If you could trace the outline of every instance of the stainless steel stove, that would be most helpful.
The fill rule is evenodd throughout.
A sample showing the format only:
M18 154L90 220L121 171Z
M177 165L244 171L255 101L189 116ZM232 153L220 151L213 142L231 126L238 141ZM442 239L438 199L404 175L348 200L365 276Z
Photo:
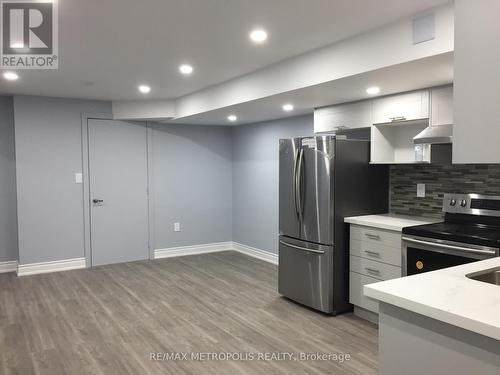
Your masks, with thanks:
M443 202L444 222L440 223L403 228L402 240L403 276L412 275L499 256L500 252L500 196L487 196L476 194L445 194Z

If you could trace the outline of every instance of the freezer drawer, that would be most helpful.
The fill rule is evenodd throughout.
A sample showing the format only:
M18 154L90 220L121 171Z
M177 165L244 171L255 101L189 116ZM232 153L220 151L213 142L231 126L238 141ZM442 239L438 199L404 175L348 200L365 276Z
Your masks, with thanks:
M315 309L328 313L333 312L333 246L320 245L313 243L301 241L286 237L280 236L279 241L279 262L278 289L279 293L295 301Z

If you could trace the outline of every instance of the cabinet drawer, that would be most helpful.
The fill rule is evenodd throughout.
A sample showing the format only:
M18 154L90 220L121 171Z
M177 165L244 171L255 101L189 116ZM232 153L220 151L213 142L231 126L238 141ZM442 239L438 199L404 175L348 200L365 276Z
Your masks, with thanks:
M380 243L376 243L351 239L350 244L350 254L361 257L389 264L399 267L401 267L402 260L401 259L402 255L401 250L401 245L398 247L391 247Z
M367 227L351 225L350 232L350 238L356 240L364 241L375 244L381 244L385 246L393 247L397 248L401 248L401 233L399 232L390 231Z
M369 284L373 283L380 282L380 280L353 272L350 272L350 303L378 314L378 302L363 295L363 286Z
M360 257L351 255L350 260L350 269L351 271L382 280L386 280L393 279L401 277L401 267L399 267Z

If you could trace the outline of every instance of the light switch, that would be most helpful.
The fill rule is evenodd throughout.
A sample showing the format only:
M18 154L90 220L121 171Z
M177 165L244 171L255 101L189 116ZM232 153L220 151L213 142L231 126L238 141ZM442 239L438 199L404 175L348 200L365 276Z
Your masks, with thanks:
M82 184L83 182L83 177L82 173L75 173L75 183L78 184Z
M180 232L180 224L181 223L177 222L175 223L174 224L174 231L176 232Z
M417 197L421 197L421 198L425 197L425 184L417 184Z

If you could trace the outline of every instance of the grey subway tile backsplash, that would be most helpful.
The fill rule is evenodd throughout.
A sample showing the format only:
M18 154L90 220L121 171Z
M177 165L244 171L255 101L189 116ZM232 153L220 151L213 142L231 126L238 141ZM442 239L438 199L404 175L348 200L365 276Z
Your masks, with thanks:
M500 196L500 165L494 164L478 164L476 165L391 165L390 170L390 212L398 214L411 215L438 218L442 218L442 201L444 193L474 193ZM426 198L420 198L416 196L417 183L424 183L426 187Z

